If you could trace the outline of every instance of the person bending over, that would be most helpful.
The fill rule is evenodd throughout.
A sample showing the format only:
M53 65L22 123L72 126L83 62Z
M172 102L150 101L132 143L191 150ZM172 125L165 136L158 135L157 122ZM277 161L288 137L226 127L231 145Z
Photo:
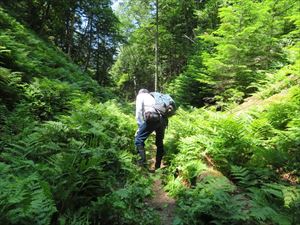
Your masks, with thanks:
M167 117L160 115L154 107L155 105L155 100L153 96L149 92L147 89L140 89L138 94L136 98L136 117L138 128L135 138L135 144L137 152L139 156L138 164L141 166L146 166L145 142L151 133L155 131L156 135L156 141L155 143L157 147L155 166L155 170L156 169L160 168L162 159L164 154L164 149L163 142L165 131L168 121Z

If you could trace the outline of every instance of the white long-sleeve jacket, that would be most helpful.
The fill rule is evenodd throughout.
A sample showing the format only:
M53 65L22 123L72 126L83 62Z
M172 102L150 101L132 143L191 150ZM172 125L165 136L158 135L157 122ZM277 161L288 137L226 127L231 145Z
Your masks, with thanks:
M140 93L142 94L138 94L136 100L136 118L138 126L139 127L143 124L144 120L144 113L150 111L154 111L156 110L152 107L155 105L155 100L153 96L151 94L147 93Z

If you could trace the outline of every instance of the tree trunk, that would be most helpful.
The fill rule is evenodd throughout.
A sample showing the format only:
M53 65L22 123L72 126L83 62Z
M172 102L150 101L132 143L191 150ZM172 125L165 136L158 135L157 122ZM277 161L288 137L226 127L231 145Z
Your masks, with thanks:
M48 22L46 21L49 19L49 15L50 9L51 4L47 1L45 4L46 4L45 9L44 9L42 14L40 28L39 27L39 32L43 32L43 25Z
M158 0L156 0L156 24L155 41L155 91L157 91L158 87L157 88L158 78L158 68L159 64L158 59Z
M66 34L65 47L65 51L70 57L73 45L73 39L74 29L75 19L76 7L76 3L74 2L72 2L69 9L68 10L66 24Z
M89 32L88 30L89 38L89 43L87 51L88 51L87 53L87 57L85 63L85 69L84 69L86 72L90 63L91 55L92 50L93 50L92 46L93 36L93 31L92 26L93 28L92 24L93 26L92 15L89 19L88 25L89 27Z

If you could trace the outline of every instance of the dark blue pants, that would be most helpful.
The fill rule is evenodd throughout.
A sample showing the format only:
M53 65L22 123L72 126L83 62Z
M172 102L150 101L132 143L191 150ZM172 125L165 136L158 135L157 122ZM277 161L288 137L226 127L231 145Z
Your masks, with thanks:
M135 138L135 145L138 151L141 147L144 148L146 139L148 138L151 133L155 131L156 135L156 142L155 142L157 147L156 160L156 164L159 164L160 167L160 162L164 154L164 149L163 142L165 131L166 126L166 122L165 119L161 119L160 121L156 122L144 122L139 129L139 130Z

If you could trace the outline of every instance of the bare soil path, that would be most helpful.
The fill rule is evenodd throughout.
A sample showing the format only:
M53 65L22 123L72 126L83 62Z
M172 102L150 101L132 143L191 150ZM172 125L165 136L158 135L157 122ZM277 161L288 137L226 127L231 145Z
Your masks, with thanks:
M153 198L149 200L148 204L157 211L157 212L160 218L161 224L162 225L172 225L175 217L175 214L176 202L174 198L170 197L164 189L164 185L162 184L161 171L156 171L153 175L154 180L152 189L154 194ZM155 146L152 145L150 148L150 156L148 161L150 170L154 171L155 158L156 150ZM162 170L165 166L163 162L162 161Z
M159 178L154 181L153 188L154 195L152 199L150 200L149 204L157 211L160 216L161 221L161 225L172 225L175 215L175 207L176 203L174 199L167 195L168 194L164 191L162 183L160 178Z

